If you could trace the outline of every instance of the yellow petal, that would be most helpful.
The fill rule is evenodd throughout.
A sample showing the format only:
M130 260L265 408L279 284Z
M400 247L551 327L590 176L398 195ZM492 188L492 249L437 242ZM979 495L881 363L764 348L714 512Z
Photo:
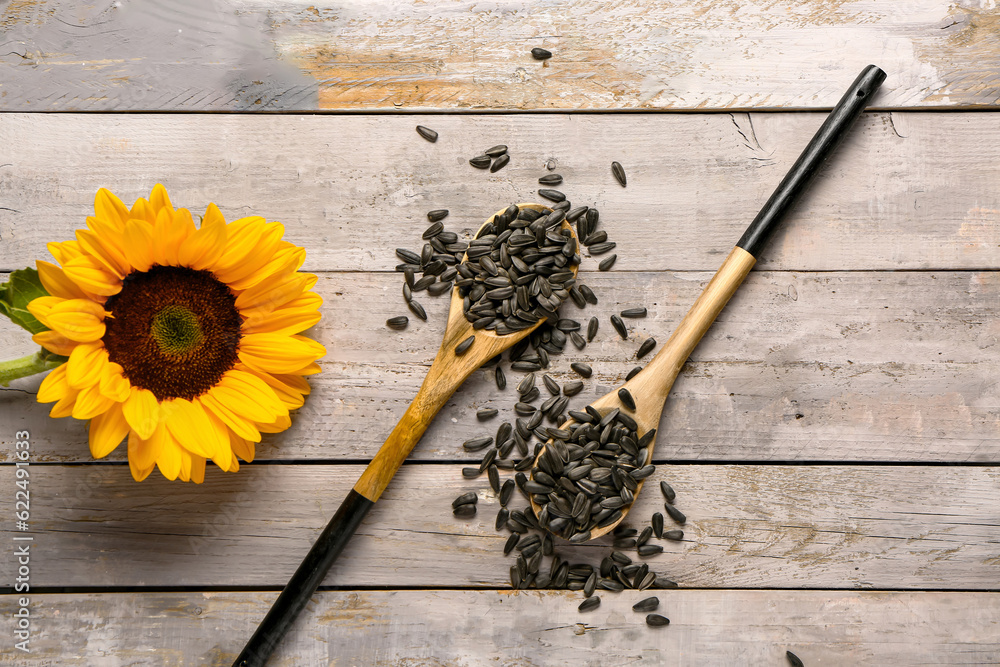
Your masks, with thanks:
M102 374L108 363L108 354L101 341L80 344L74 349L67 363L67 380L70 386L79 390L99 383Z
M241 331L245 334L256 333L292 334L302 332L318 323L321 319L321 314L316 311L306 311L291 309L281 309L254 319L247 320L241 327Z
M279 308L284 304L301 295L316 278L313 274L296 273L284 277L267 280L241 293L236 300L236 306L241 312L253 308L262 314Z
M252 333L242 337L239 344L238 357L246 365L257 370L274 373L294 373L304 366L325 355L325 348L314 341L303 337L266 333Z
M234 459L230 442L229 431L221 421L211 413L203 413L207 416L218 438L225 443L217 447L212 458L214 463L224 470L231 470Z
M69 261L63 269L66 277L83 289L90 293L105 296L116 294L121 291L122 287L121 279L108 271L99 262L89 255L85 255Z
M321 372L322 370L321 366L318 363L314 362L307 365L302 368L298 369L291 374L300 376L311 375L316 374Z
M264 218L259 216L249 216L234 221L228 224L226 229L227 235L224 251L213 267L213 272L224 272L244 261L260 244L262 235L265 230L266 222Z
M68 388L67 392L57 401L50 411L50 417L55 418L60 418L70 416L73 412L77 399L79 393L77 389Z
M226 425L230 429L242 439L248 439L258 443L262 437L252 422L229 409L209 391L193 400L196 403L200 403L204 409L209 411Z
M182 481L190 481L192 459L192 455L186 450L182 448L180 451L181 460L178 478Z
M151 225L155 223L156 217L156 212L149 202L143 198L137 199L129 213L129 218L132 219L144 220Z
M231 369L207 392L232 412L255 422L270 423L280 416L287 415L287 409L282 404L273 390L257 376L245 371Z
M224 445L228 448L228 442L222 443L217 433L217 429L212 425L205 411L200 404L195 404L185 399L178 398L161 404L161 409L165 415L164 422L171 434L180 446L192 453L200 456L209 457L213 456L218 448Z
M150 205L158 217L161 210L166 210L172 214L173 210L166 188L162 184L158 183L153 187L149 201Z
M185 209L179 209L171 214L167 208L161 208L157 218L157 222L153 229L153 253L154 263L167 266L175 266L179 264L179 253L182 243L192 234L196 231L189 212Z
M130 465L134 464L136 468L141 471L149 469L154 465L161 452L166 435L166 428L161 424L153 433L149 439L142 439L133 429L129 435L128 446L128 456Z
M66 378L67 364L62 364L49 372L43 380L39 388L37 395L37 402L44 403L59 401L72 391L75 395L75 390L72 390Z
M196 270L211 269L224 251L227 237L227 227L224 219L216 204L209 204L199 229L182 242L179 249L178 257L179 265L188 266Z
M49 242L46 247L59 264L64 264L74 258L82 255L83 253L77 241L67 241L63 242Z
M124 378L123 369L119 364L112 362L108 362L103 368L99 384L100 390L103 395L118 403L126 401L131 394L131 385L127 378Z
M200 484L204 481L206 463L204 458L195 456L192 455L190 479L193 483Z
M115 225L119 231L124 227L125 222L129 216L128 209L120 199L105 188L100 188L95 197L95 212L97 216Z
M221 281L230 284L250 276L263 267L272 259L284 232L284 227L279 223L275 222L266 225L255 244L251 246L231 245L224 254L214 272ZM229 239L233 240L231 233Z
M92 456L97 459L105 457L119 445L128 433L130 429L119 404L115 404L105 412L93 418L90 423L89 432L89 443Z
M124 235L124 248L125 256L130 265L137 271L148 271L153 263L153 252L152 225L143 220L131 219L125 224Z
M280 249L275 252L270 259L263 266L244 277L228 283L231 288L238 291L247 289L267 279L294 273L302 266L306 257L306 250L283 241L279 245Z
M156 462L158 468L165 478L172 481L176 479L180 471L182 451L180 446L168 432L164 437L162 447L157 457Z
M143 469L138 468L130 458L129 463L130 470L135 481L140 482L144 480L152 471L156 464L151 465L147 468Z
M81 420L91 419L105 412L117 403L102 395L99 386L95 384L81 389L71 413L74 418Z
M51 263L36 259L36 266L38 270L40 282L50 295L64 299L87 298L87 294L74 281L67 277L63 269Z
M230 437L232 449L235 455L247 462L252 462L255 455L255 446L254 442L241 437L234 433L230 433Z
M291 420L289 416L285 415L268 424L258 424L257 426L262 433L278 433L288 429L291 425Z
M56 297L39 297L28 303L28 310L47 327L74 341L81 342L88 342L100 339L105 333L104 317L109 315L100 304L84 299L60 299Z
M123 405L123 413L133 431L142 439L148 439L152 436L160 423L161 417L159 404L155 396L148 390L132 386L130 395Z
M95 220L92 225L93 229L82 229L76 231L76 236L81 248L110 273L120 279L129 274L132 267L128 264L123 250L116 240L121 238L121 232L113 229L104 221Z
M55 331L47 330L32 336L32 340L54 354L65 356L70 356L75 347L80 344L65 337Z
M267 385L273 389L286 408L293 410L299 408L304 404L303 393L269 373L253 373L264 381ZM288 376L280 376L283 378Z

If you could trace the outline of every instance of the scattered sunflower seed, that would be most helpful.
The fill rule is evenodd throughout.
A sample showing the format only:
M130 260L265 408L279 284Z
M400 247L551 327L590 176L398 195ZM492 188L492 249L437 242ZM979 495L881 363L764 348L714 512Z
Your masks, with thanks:
M637 548L638 554L642 557L650 556L662 553L663 549L662 545L656 544L647 544Z
M584 386L581 381L571 381L564 384L562 389L563 391L563 396L570 397L577 395L583 390Z
M562 176L558 174L548 174L543 176L538 179L539 185L554 186L561 184L563 180Z
M484 151L484 154L490 157L498 157L506 153L507 153L508 149L507 145L496 145Z
M494 160L490 168L490 172L493 173L497 172L509 163L510 158L509 154L505 153Z
M535 376L534 372L529 372L518 384L516 389L519 394L525 394L535 386Z
M408 306L414 314L422 320L426 321L427 319L426 311L424 309L418 302L414 300L407 301Z
M497 365L494 370L495 380L496 385L499 390L504 390L506 386L506 378L504 373L501 367Z
M409 320L406 316L397 316L390 318L386 321L386 326L392 329L400 330L406 328Z
M457 345L455 349L455 354L460 356L464 354L472 345L475 341L475 336L473 335L467 338Z
M470 165L478 169L486 169L490 167L492 161L489 155L481 155L471 158L469 161Z
M617 315L611 315L610 320L612 325L623 341L628 338L628 333L626 328L621 318Z
M653 531L652 527L648 526L643 529L636 541L637 546L642 546L646 544L649 540L652 535Z
M611 269L615 263L618 255L614 254L601 261L598 267L599 271L607 271Z
M665 508L668 515L676 522L680 524L686 524L686 516L672 504L666 503Z
M505 544L504 549L504 556L508 555L516 546L520 539L520 534L516 532L512 532L508 538Z
M539 189L538 192L539 196L554 202L561 202L566 199L566 195L560 191L552 189Z
M477 418L482 421L490 419L498 415L498 409L494 408L483 408L477 411Z
M636 612L651 612L657 609L659 604L659 599L654 596L642 600L633 605L632 609Z
M655 348L656 342L654 338L650 337L645 340L640 346L636 354L636 359L641 358L647 354Z
M435 131L427 127L418 125L416 128L417 133L426 140L432 143L436 142L438 138L438 133Z
M657 627L666 626L670 623L669 619L661 615L657 614L649 614L646 618L646 622L648 626Z
M665 498L667 502L673 504L676 497L676 493L670 485L665 481L660 481L660 487L661 491Z
M804 664L800 658L790 651L786 651L786 658L792 667L804 667Z
M442 220L449 215L449 210L445 209L438 209L427 212L427 217L430 222L437 222Z
M477 511L477 506L473 502L468 504L463 504L458 506L453 509L453 516L464 518L470 517L475 515Z
M560 387L558 383L554 380L547 374L544 374L542 378L544 384L549 393L554 396L560 394Z
M625 387L618 390L618 395L620 400L625 407L632 411L636 411L636 405L633 398L631 394Z
M493 445L493 438L489 436L481 437L467 440L462 444L464 450L471 452L479 451Z
M653 531L654 535L658 538L662 538L663 535L664 519L663 515L658 512L653 514L651 524Z
M512 479L508 479L504 481L499 494L499 499L501 506L506 506L513 492L515 485Z
M457 497L452 503L452 507L456 508L461 505L468 504L474 504L478 502L478 497L475 491L469 491Z
M626 187L626 176L621 164L616 161L613 161L611 166L612 168L612 172L615 178L620 184L622 187Z
M552 56L552 52L542 48L536 47L531 50L531 54L534 59L539 60L546 60Z
M637 366L632 369L629 372L626 376L625 379L626 382L630 380L638 374L642 370L642 366Z
M592 374L592 370L591 366L585 363L581 362L575 362L570 364L570 368L575 372L581 376L585 378L590 378Z
M588 249L592 255L599 255L607 252L611 250L616 247L616 243L612 242L600 242L589 246Z
M581 603L578 608L579 611L582 612L590 611L600 606L601 600L599 596L590 596Z
M646 317L647 313L647 309L644 307L640 307L636 308L632 308L621 311L620 316L624 318L641 318Z
M683 530L677 529L673 529L663 533L663 538L670 540L677 541L682 541L684 535Z

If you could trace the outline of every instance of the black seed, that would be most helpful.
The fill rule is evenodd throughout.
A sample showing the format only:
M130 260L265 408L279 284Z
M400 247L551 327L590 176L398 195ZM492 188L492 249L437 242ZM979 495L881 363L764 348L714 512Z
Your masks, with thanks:
M786 651L786 658L792 667L804 667L804 664L800 658L790 651Z
M493 437L488 436L478 438L470 439L464 442L462 446L467 451L473 452L481 450L493 444Z
M626 375L625 380L626 382L630 380L638 374L642 370L642 366L637 366L630 370L628 374Z
M498 410L495 408L484 408L477 411L477 418L480 420L485 420L490 419L498 415Z
M667 579L663 577L656 577L654 584L656 588L663 589L673 589L678 588L678 584L671 580Z
M504 390L506 386L506 378L502 369L499 365L495 367L494 373L496 385L499 390Z
M663 533L663 538L670 540L677 541L682 541L684 534L682 530L678 529L673 529L675 530L670 530Z
M589 246L588 249L591 255L599 255L609 251L616 247L616 243L612 242L600 242ZM607 270L606 268L601 270Z
M535 376L534 372L530 372L519 382L516 389L519 394L525 394L535 386Z
M537 47L532 49L531 50L531 54L534 59L539 60L545 60L551 57L552 53L548 50Z
M581 603L578 608L579 612L584 612L589 611L595 609L600 606L601 601L600 597L596 596L590 596Z
M636 411L636 405L633 398L631 394L625 387L618 390L618 395L620 400L625 407L632 411Z
M558 174L548 174L538 179L538 183L542 185L555 186L561 184L563 180L562 176Z
M494 493L499 493L500 489L499 472L498 466L494 464L489 466L487 469L489 483Z
M616 315L612 315L610 318L612 325L616 331L623 340L627 340L628 336L627 330L623 322L620 317Z
M504 555L508 555L515 547L519 541L520 537L519 533L514 532L510 534L510 535L506 541L504 548Z
M466 518L476 515L477 509L475 504L464 504L458 506L453 509L453 515L457 517Z
M430 222L435 222L445 219L449 214L449 210L445 209L438 209L427 212L427 217Z
M637 543L636 539L632 537L628 537L624 538L615 539L612 546L616 549L630 549L636 547Z
M544 384L551 395L560 395L560 387L558 383L554 380L547 374L544 374L542 378Z
M612 172L616 180L620 183L622 187L626 187L626 176L623 168L618 162L614 161L612 164Z
M509 479L504 481L499 494L499 499L501 506L506 506L513 492L515 485L513 481Z
M436 281L436 276L432 275L426 275L421 278L417 280L412 287L412 291L416 292L424 290Z
M462 473L463 477L468 478L474 478L479 476L483 471L476 467L475 468L469 467L462 468Z
M541 366L539 363L535 362L518 361L511 364L511 369L516 371L531 372L541 370Z
M406 316L398 316L396 317L390 318L386 321L386 325L390 328L400 330L406 328L409 320Z
M650 556L657 554L662 553L663 549L661 545L656 544L656 545L647 544L642 546L637 549L638 554L643 557Z
M658 538L662 538L663 534L663 529L664 519L661 513L658 512L653 514L651 522L652 527L654 535Z
M570 542L575 543L580 543L585 542L589 540L591 536L591 532L588 530L582 532L578 532L572 535L569 539Z
M563 385L563 395L569 397L574 396L578 394L583 390L584 386L581 381L571 381Z
M397 248L395 252L398 257L409 264L418 265L418 267L421 263L421 256L409 250L402 248Z
M481 169L485 169L489 168L491 164L491 160L490 156L486 155L481 155L471 158L469 161L470 165L476 168Z
M642 546L646 544L649 540L653 533L653 529L647 525L643 530L639 537L637 538L636 543L637 546Z
M636 586L637 590L644 590L648 588L654 584L656 580L656 575L651 572L647 572Z
M589 246L599 243L607 242L607 233L602 230L588 234L582 241L584 245Z
M471 491L463 494L458 497L453 501L452 506L454 509L461 505L468 504L473 504L477 503L478 497L475 491Z
M498 513L495 522L495 530L500 531L505 525L509 518L509 511L502 506Z
M656 342L654 338L650 337L645 340L640 346L639 350L637 351L636 358L641 358L647 354L655 348Z
M588 364L581 362L575 362L570 365L572 370L581 376L587 378L591 377L592 373L592 368Z
M576 221L584 216L586 212L590 208L587 206L581 206L566 212L566 220L571 223Z
M566 198L565 194L560 191L552 189L539 189L538 192L539 196L554 202L563 202Z
M475 341L475 334L465 339L460 344L456 346L455 350L455 354L459 356L463 355L472 345Z
M639 318L646 317L647 313L647 309L643 307L637 308L632 308L621 311L620 315L624 318Z
M496 145L484 151L485 155L492 157L498 157L506 153L509 148L505 145Z
M657 627L666 626L670 623L669 619L663 616L656 614L649 614L646 618L646 622L648 626Z
M454 284L449 281L447 282L441 282L435 283L429 286L427 292L432 296L439 296L451 290Z
M686 516L672 504L666 503L665 507L667 514L676 522L680 524L686 524Z
M427 317L426 313L423 307L415 300L412 300L406 303L413 313L422 320L426 321Z
M633 605L632 609L636 612L650 612L655 610L658 608L659 602L658 598L654 596L642 600Z
M508 154L503 154L494 160L490 168L491 173L494 173L498 171L508 164L510 158Z
M519 396L520 400L525 403L530 403L536 399L537 399L540 393L537 387L531 387L527 392Z
M607 271L611 269L617 259L617 255L611 255L600 262L598 267L600 271Z
M416 126L416 130L420 136L430 142L436 142L438 136L437 132L427 127L418 125Z
M587 341L577 332L575 331L570 333L570 338L574 345L578 350L582 350L586 345Z
M672 504L676 497L676 493L669 484L665 481L661 481L660 484L661 491L663 494L667 502Z

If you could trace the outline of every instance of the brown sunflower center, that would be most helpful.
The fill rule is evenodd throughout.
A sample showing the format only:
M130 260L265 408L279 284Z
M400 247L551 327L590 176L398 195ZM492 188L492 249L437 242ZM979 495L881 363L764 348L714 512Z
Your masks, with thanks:
M105 320L107 330L103 340L111 361L120 364L131 384L149 390L160 400L175 398L192 399L213 387L236 362L241 320L232 291L206 271L196 271L189 268L157 265L145 272L134 272L124 279L122 291L108 299L105 307L113 316Z

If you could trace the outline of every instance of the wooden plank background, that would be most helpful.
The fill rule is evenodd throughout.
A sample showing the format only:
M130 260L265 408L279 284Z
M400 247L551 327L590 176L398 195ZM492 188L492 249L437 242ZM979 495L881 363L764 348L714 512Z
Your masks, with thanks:
M11 111L172 110L312 111L317 110L571 110L830 108L859 69L873 61L890 74L878 105L891 108L996 106L1000 97L1000 59L995 44L1000 12L992 0L913 0L903 3L856 1L618 0L604 4L579 0L472 2L465 0L410 0L401 2L257 0L235 3L224 0L175 0L169 3L120 2L70 3L57 0L20 0L8 4L3 17L4 40L0 66L0 108ZM528 51L541 46L555 53L547 63L533 60Z

